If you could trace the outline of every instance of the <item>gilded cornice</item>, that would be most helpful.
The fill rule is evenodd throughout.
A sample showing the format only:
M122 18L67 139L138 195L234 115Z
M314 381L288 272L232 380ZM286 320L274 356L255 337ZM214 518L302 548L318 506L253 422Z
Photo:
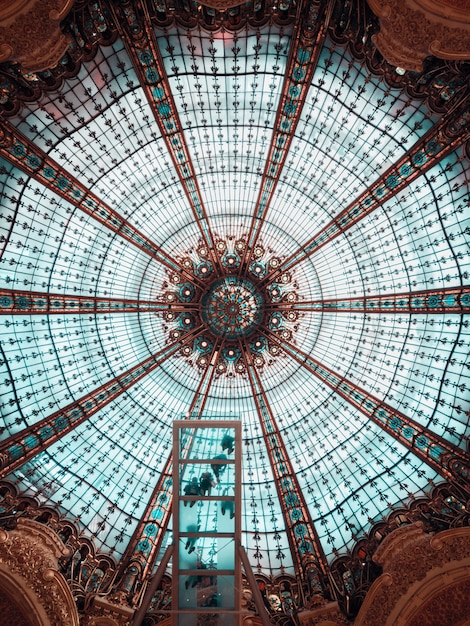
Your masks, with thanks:
M442 114L451 105L459 93L468 89L468 72L464 61L445 61L432 56L426 58L423 71L418 72L405 72L404 76L396 73L397 62L391 64L382 56L372 40L378 30L378 20L367 5L367 0L362 0L357 4L337 4L330 21L329 34L338 45L348 45L353 55L359 60L366 63L372 73L383 76L392 87L405 90L411 97L426 98L431 109ZM8 61L0 64L0 111L7 116L16 114L24 102L38 100L44 90L59 89L63 79L77 75L83 61L93 59L99 46L112 44L118 36L118 30L113 18L112 0L101 0L99 5L88 0L76 3L61 23L61 31L71 41L59 63L36 73L28 71L12 58ZM286 4L290 9L275 8L272 0L268 0L261 12L255 12L255 3L247 3L227 11L220 11L197 5L191 5L189 12L178 10L174 0L168 0L165 6L173 8L163 13L156 10L153 3L148 4L149 12L147 17L156 29L166 28L174 22L186 28L199 27L209 31L215 31L223 27L235 31L247 25L257 28L271 20L282 25L291 22L294 14L290 3ZM55 3L60 0L38 0L35 6L41 4L41 12L48 14L44 9L47 2ZM16 0L24 9L32 0ZM125 0L137 10L140 4L135 0ZM0 18L2 6L9 3L0 0ZM457 3L461 0L447 0L447 4ZM62 5L70 6L66 0L62 0ZM389 0L369 0L376 3ZM435 0L418 0L422 3Z
M58 64L65 53L70 42L70 37L61 32L60 23L73 6L74 0L16 0L12 2L7 0L0 3L0 62L7 61L20 64L24 72L29 72L33 73L53 67Z
M379 20L380 30L374 35L373 40L379 51L389 63L405 70L422 71L424 59L431 55L447 61L460 61L470 59L470 6L467 0L457 3L453 0L367 0L370 7Z
M8 531L0 529L0 568L18 581L18 595L31 596L32 603L39 606L45 613L51 624L55 626L78 626L79 622L78 614L72 594L65 579L59 571L58 558L66 555L68 551L53 530L44 525L32 520L19 518L16 529Z
M424 532L423 526L420 522L399 528L385 538L374 554L374 561L383 567L383 574L375 580L368 592L354 624L358 626L408 626L410 618L421 624L419 616L424 604L423 598L430 600L446 585L450 588L470 584L470 527L448 529L433 536ZM466 616L464 604L459 611L463 620Z

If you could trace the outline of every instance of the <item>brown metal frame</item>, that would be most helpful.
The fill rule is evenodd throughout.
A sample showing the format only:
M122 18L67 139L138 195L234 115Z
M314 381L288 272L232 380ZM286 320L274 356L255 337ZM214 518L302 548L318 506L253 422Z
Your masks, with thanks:
M160 300L151 300L101 297L95 296L85 296L61 294L20 290L10 290L0 289L0 314L6 313L14 315L67 314L80 315L94 313L104 314L123 313L158 312L168 311L179 312L184 312L199 308L197 303L168 302ZM7 299L12 301L6 304Z
M187 333L174 342L125 372L57 411L17 433L9 437L0 443L0 478L4 477L16 469L60 439L125 392L143 377L155 369L185 346L193 341L201 332L201 326Z
M316 69L324 40L325 40L334 3L332 0L302 0L297 9L297 16L291 42L282 91L280 97L270 146L255 208L247 238L247 245L239 269L250 265L252 254L257 242L292 142L308 93L311 82Z
M203 241L210 252L210 256L215 270L218 275L221 270L220 261L215 250L215 237L212 232L197 180L196 175L172 93L169 88L169 82L154 31L150 27L146 20L141 20L130 5L124 13L117 3L113 9L120 18L116 22L118 28L148 101L150 107L176 171L199 229ZM148 76L153 70L159 78L155 83L149 81ZM140 28L138 33L124 25L132 25L139 22ZM144 63L142 53L146 54ZM157 88L159 96L154 95Z
M179 626L179 615L190 614L202 615L207 614L230 614L234 616L237 626L241 624L241 560L239 556L239 547L241 543L241 506L242 498L241 487L242 483L241 462L242 430L240 420L178 420L173 422L173 455L174 459L173 468L173 535L174 539L173 550L172 580L173 626ZM203 607L186 611L179 606L179 556L180 534L179 523L180 483L180 464L193 463L207 464L210 459L190 459L191 444L180 451L180 439L179 434L182 429L230 429L235 430L234 469L235 474L234 487L234 532L232 536L234 553L234 570L204 570L209 576L225 575L234 576L234 589L235 606L233 610L216 607ZM224 496L197 496L198 500L223 500ZM202 570L187 570L188 575L197 575Z
M311 594L322 593L329 597L328 582L328 564L302 491L298 482L279 429L268 401L258 370L252 365L253 358L247 341L240 341L240 348L244 357L245 365L249 380L274 478L283 517L295 570L300 580L307 585L311 585L313 579L316 587L310 589ZM300 552L298 543L300 539L312 548ZM295 506L297 517L291 517L290 512ZM303 534L296 533L296 529L305 528ZM291 501L287 503L287 495Z
M0 118L0 155L34 180L61 197L73 206L87 214L121 237L159 262L171 271L181 273L196 286L204 284L190 272L181 267L179 263L137 229L128 221L94 194L74 176L38 147L7 120Z
M452 444L383 401L375 397L367 391L329 368L291 343L268 330L264 335L280 346L284 352L355 407L386 432L398 441L425 463L449 481L458 483L470 493L470 455L460 448ZM410 432L411 438L406 434Z
M464 297L470 295L470 285L457 288L447 288L409 292L396 293L389 295L367 295L351 298L333 298L308 301L304 300L292 303L284 301L279 303L266 303L265 310L272 310L287 311L292 310L306 312L364 313L371 314L442 314L452 313L461 314L470 310L470 304L466 304Z
M396 162L385 171L378 179L320 230L317 234L301 246L297 252L290 255L273 271L269 273L262 281L264 283L274 279L282 273L293 268L298 264L304 261L321 248L349 229L375 210L394 197L457 148L466 144L470 137L470 123L467 116L470 105L470 97L465 95L431 128Z
M152 571L161 548L165 534L168 528L173 506L173 486L172 482L173 464L173 453L170 453L143 514L121 559L119 570L119 577L121 588L127 590L128 584L125 573L130 563L139 563L140 570L139 575L140 582L146 580ZM213 347L208 365L204 371L186 417L191 420L200 420L215 372L214 361L220 346L217 341ZM148 554L143 555L138 547L140 542L145 539L151 544ZM158 517L158 533L152 534L146 533L147 524L154 523ZM162 501L162 494L166 494L166 498ZM156 515L157 510L160 514Z

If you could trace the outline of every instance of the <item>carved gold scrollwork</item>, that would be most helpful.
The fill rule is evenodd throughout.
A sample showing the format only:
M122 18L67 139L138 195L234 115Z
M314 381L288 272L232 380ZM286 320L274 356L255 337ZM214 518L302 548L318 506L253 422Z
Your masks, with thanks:
M73 0L14 0L10 2L2 2L0 8L0 62L10 61L19 63L24 73L32 73L53 67L58 64L61 58L67 50L70 38L61 32L60 22L67 14L73 6Z
M380 30L373 40L379 51L389 63L405 70L422 71L422 61L428 56L432 55L445 60L463 60L470 59L470 5L467 0L387 0L367 0L370 7L379 19Z
M466 602L470 588L470 527L454 528L440 532L433 536L424 532L423 525L418 522L397 529L385 538L374 554L374 560L383 566L384 572L371 586L355 621L355 626L429 626L436 623L446 626L458 623L462 623L470 617L470 608ZM455 598L451 612L449 606L444 607L436 621L433 620L446 592L449 598Z
M78 626L79 622L78 614L72 594L59 570L58 560L66 549L54 531L44 525L29 519L19 519L16 529L10 531L0 530L0 597L3 589L12 602L16 601L19 605L31 609L27 611L28 617L22 622L37 626L43 626L43 624L53 624L57 626Z

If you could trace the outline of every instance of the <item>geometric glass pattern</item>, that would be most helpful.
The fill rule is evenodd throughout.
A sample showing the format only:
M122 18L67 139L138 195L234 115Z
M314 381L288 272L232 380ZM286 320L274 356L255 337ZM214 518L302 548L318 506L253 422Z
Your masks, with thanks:
M65 74L59 85L39 91L5 116L8 132L17 133L9 145L2 136L0 172L1 215L0 306L1 452L7 475L20 490L59 507L90 534L99 550L121 558L171 455L172 422L179 419L238 420L242 423L242 544L254 569L269 575L294 572L298 564L291 548L300 514L315 530L319 548L328 562L351 549L373 523L461 470L447 464L448 452L468 456L470 261L468 246L469 162L464 140L447 147L439 129L447 110L444 96L441 111L399 84L391 85L348 47L325 35L318 51L290 53L298 40L295 24L272 21L238 30L191 28L177 22L150 29L158 50L134 52L126 30L85 58L74 76ZM201 297L166 299L185 284ZM462 115L448 132L459 137L469 120ZM254 277L258 246L261 278ZM172 541L164 528L163 548ZM170 500L171 486L161 492Z

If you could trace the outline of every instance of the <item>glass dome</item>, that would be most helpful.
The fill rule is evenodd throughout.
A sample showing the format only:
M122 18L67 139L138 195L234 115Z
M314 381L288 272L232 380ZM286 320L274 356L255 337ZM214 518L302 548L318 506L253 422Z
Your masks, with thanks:
M67 23L75 38L61 67L14 79L31 82L29 98L13 91L3 99L1 159L1 452L7 476L21 491L53 504L84 528L100 551L121 559L171 458L171 430L174 419L241 420L243 437L243 542L253 569L269 576L297 571L296 552L292 544L292 493L301 494L303 521L318 537L317 554L326 563L350 550L377 520L460 472L447 459L468 458L469 355L468 152L468 121L461 112L469 81L446 91L430 82L436 71L398 75L382 61L382 70L339 32L343 12L333 14L329 31L314 24L315 37L307 39L305 21L281 16L256 23L248 18L237 28L207 22L166 17L162 27L153 17L137 35L131 17L97 4L95 22L80 21L79 9ZM168 527L161 527L163 547L172 541ZM72 71L75 48L87 47ZM281 487L281 477L289 477L289 490ZM355 24L355 37L368 35Z

